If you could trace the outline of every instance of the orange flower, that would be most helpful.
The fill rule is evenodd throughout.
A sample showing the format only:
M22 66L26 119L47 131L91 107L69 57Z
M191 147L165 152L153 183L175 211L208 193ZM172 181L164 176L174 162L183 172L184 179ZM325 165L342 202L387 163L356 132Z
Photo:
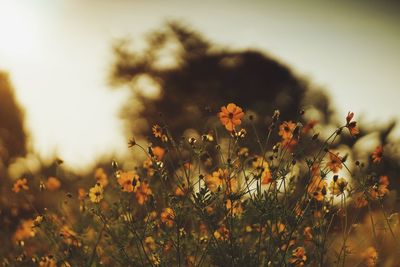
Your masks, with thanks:
M78 198L81 202L82 201L86 198L86 195L87 197L86 192L84 188L79 188L78 191Z
M39 267L57 267L57 263L55 259L52 256L51 258L47 256L43 257L42 257L39 263Z
M103 187L104 189L108 184L108 177L104 169L102 168L97 168L94 175L97 182L101 184Z
M244 113L241 108L237 106L233 103L231 103L226 106L221 107L221 111L219 114L219 118L221 122L225 127L228 131L232 132L236 126L241 124L241 120L244 115Z
M49 177L46 183L47 190L48 188L50 191L54 191L60 188L61 184L61 183L57 178L53 177Z
M257 156L253 161L253 166L260 175L261 173L261 184L266 185L264 184L269 184L272 180L272 176L270 171L269 166L266 160L261 157Z
M35 236L36 234L36 232L34 228L34 221L33 219L29 219L27 220L22 220L14 234L13 233L12 241L15 242L27 239Z
M372 247L368 247L361 255L367 267L372 267L377 265L378 255L378 254L375 248L371 246Z
M213 234L216 239L219 240L228 240L230 235L229 230L225 225L221 225Z
M318 201L323 201L326 194L326 192L327 182L324 180L318 175L317 175L313 177L309 185L308 186L307 191L310 197L311 197Z
M284 121L279 127L279 136L281 136L283 140L288 140L292 139L293 136L293 132L296 127L296 125L294 122L290 121Z
M318 122L317 120L313 120L309 121L302 129L302 131L305 135L306 134L314 128L316 124L317 126Z
M346 118L346 126L349 130L350 134L353 136L355 136L359 134L359 128L357 127L357 123L356 121L352 121L353 117L354 117L354 113L352 112L348 112L348 114Z
M175 195L178 196L185 196L187 193L188 192L188 188L185 184L184 182L181 186L177 186L175 190Z
M222 189L223 182L224 180L228 176L228 172L225 168L225 170L221 169L218 169L218 171L213 172L212 175L207 175L205 179L205 182L208 188L209 188L211 192L217 192L217 191Z
M307 261L307 256L305 255L305 251L304 247L297 247L297 248L293 250L291 258L289 259L289 263L297 267L298 266L304 266L305 264L306 259Z
M229 198L226 203L226 208L230 215L235 216L242 214L243 210L240 200L234 201L232 206L232 202Z
M354 206L357 208L361 208L367 206L368 202L366 197L364 193L362 191L361 193L357 193L353 196L354 202Z
M60 236L64 239L63 242L69 245L73 245L79 247L81 246L81 242L78 240L78 236L76 232L72 230L69 226L65 225L63 225L60 230Z
M291 121L284 121L279 127L279 134L282 138L282 145L290 150L292 150L297 143L298 141L293 134L296 128L296 124Z
M163 147L156 146L152 148L152 151L157 160L160 161L162 160L165 154L165 149L161 148Z
M339 153L333 154L335 153L329 152L330 160L326 165L329 169L335 173L339 172L340 169L342 169L342 159L339 155Z
M304 229L303 234L306 241L311 241L313 238L312 232L312 228L309 226L308 226Z
M383 155L383 146L378 146L374 151L371 156L374 163L380 163L382 159Z
M162 224L163 223L168 227L172 227L174 223L175 216L175 212L170 208L168 207L162 210L160 217L161 217Z
M148 199L148 198L152 193L152 192L149 186L147 181L142 182L140 185L137 189L135 193L136 200L137 200L140 205L143 205Z
M135 192L140 185L140 182L139 177L136 173L132 171L127 171L129 172L121 172L119 175L118 182L121 186L122 191L127 192Z
M26 178L20 178L22 179L18 179L13 185L12 191L16 193L20 192L20 190L27 190L29 189L28 185L27 180Z
M370 195L372 199L377 199L383 197L388 193L389 193L388 187L389 183L389 179L388 176L380 176L378 184L373 187L375 188L371 188L369 191Z

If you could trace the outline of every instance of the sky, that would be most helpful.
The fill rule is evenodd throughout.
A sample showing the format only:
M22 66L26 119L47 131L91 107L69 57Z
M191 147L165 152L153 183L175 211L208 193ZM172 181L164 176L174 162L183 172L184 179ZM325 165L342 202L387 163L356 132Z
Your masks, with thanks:
M18 98L26 113L26 128L30 131L32 148L46 158L57 154L71 167L79 169L95 161L97 155L113 152L127 154L126 138L123 134L122 123L118 118L118 113L127 93L123 90L111 90L106 80L112 61L112 43L119 38L129 38L138 44L147 31L157 29L168 19L182 20L204 34L208 39L222 45L237 49L256 48L288 64L297 74L308 77L316 85L324 87L335 103L338 115L345 116L350 109L371 122L388 120L392 118L400 119L400 113L397 108L400 94L400 8L395 2L381 1L177 1L102 0L0 0L0 69L9 72Z

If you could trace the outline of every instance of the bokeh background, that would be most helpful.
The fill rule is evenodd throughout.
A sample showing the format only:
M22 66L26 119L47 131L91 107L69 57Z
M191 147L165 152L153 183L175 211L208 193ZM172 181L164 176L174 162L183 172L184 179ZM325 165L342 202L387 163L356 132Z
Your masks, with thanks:
M0 0L0 69L7 72L10 84L15 90L15 98L19 106L24 112L24 127L27 138L26 147L38 154L45 160L50 160L57 156L62 158L67 166L77 171L87 171L101 155L127 155L126 142L131 130L121 118L121 111L126 105L126 99L131 99L131 90L115 90L114 68L118 61L114 48L123 44L134 51L143 51L148 45L146 37L152 32L166 28L166 21L176 21L197 32L216 47L229 49L233 51L255 50L277 60L308 81L308 86L321 88L330 97L332 117L343 118L349 110L354 111L359 119L369 125L384 125L392 119L399 119L398 107L400 76L400 8L396 1L199 1L58 0ZM156 93L159 88L146 81L135 87L150 95ZM390 135L397 138L400 132L397 127ZM130 84L126 82L116 86L120 88ZM168 64L168 54L162 57ZM135 102L130 102L131 107L135 107Z

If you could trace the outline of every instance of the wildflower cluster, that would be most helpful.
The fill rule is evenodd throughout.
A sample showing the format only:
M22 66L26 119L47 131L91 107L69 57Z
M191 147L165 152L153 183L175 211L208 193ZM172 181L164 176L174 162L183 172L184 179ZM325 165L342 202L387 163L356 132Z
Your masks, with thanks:
M379 249L376 245L383 231L390 234L397 243L396 230L384 212L383 230L377 230L373 212L378 207L383 207L383 202L389 193L389 177L383 173L374 172L382 160L383 150L380 145L371 155L371 165L357 163L352 168L348 156L335 145L346 127L354 139L359 132L353 113L349 112L344 125L340 126L325 140L321 140L315 128L317 121L281 121L279 111L275 112L269 125L260 134L241 107L231 102L217 114L220 123L199 133L176 140L169 132L167 125L153 125L149 144L144 145L132 138L128 145L134 153L143 153L143 160L135 167L120 167L116 161L111 164L111 169L96 168L90 186L80 188L68 196L70 205L63 213L40 209L35 219L23 221L15 233L14 242L38 239L52 246L25 250L19 262L49 266L296 266L322 266L356 264L375 266L379 261ZM353 238L357 233L356 225L366 218L371 218L374 235L370 243L357 248ZM25 177L16 181L12 189L16 194L28 194L31 186ZM61 186L57 178L49 178L46 187L56 190Z

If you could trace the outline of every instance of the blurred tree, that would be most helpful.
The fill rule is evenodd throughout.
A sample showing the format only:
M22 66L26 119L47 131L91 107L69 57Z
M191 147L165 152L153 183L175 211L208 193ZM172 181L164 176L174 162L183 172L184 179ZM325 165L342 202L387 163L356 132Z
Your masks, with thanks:
M200 121L205 107L210 107L213 113L218 112L220 107L230 102L234 102L248 110L255 111L259 113L272 115L275 109L279 109L284 118L296 119L306 91L309 86L306 80L295 75L289 68L278 61L256 50L236 51L224 47L220 47L207 40L200 34L177 22L170 22L162 29L149 34L147 40L147 47L141 52L133 52L128 46L129 42L120 42L114 47L115 59L111 74L111 81L114 86L129 85L131 94L122 111L122 116L128 125L129 134L149 133L150 125L160 120L158 113L162 113L164 119L174 134L181 135L185 129L190 128L202 131L204 126ZM318 102L327 104L321 110L326 115L330 111L328 107L329 100L322 92L319 97L324 100ZM269 118L265 118L258 123L264 123Z
M11 84L8 76L5 72L0 72L0 158L2 165L0 168L1 171L6 166L15 158L26 154L26 134L24 128L24 114L15 97L14 93L14 89Z

